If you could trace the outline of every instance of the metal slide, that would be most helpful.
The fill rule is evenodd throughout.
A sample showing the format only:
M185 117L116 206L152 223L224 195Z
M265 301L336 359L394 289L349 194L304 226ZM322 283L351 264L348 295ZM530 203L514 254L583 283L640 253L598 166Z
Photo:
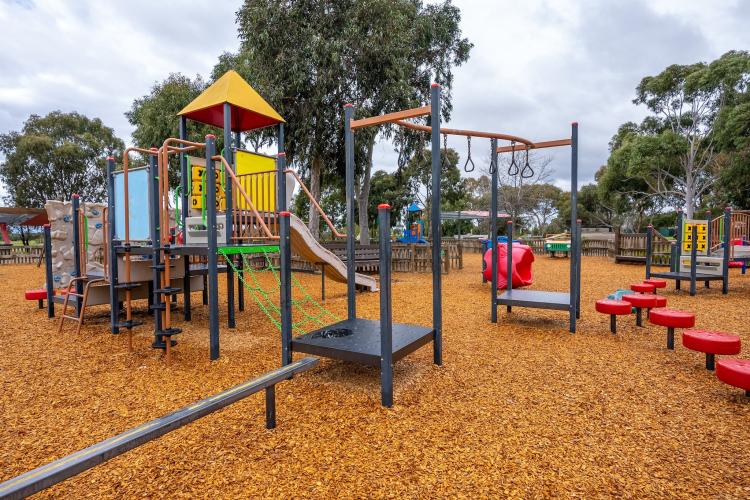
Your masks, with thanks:
M326 276L337 282L343 283L347 283L347 277L346 264L332 252L321 245L313 236L306 225L296 215L290 214L291 245L293 252L312 264L322 265ZM369 291L377 291L377 281L372 277L367 275L356 273L355 278L355 284L359 287L367 289Z

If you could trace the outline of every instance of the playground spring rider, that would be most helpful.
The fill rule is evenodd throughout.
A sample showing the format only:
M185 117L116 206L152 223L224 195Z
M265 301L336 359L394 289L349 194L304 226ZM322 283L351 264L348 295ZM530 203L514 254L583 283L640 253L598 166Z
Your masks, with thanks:
M423 238L424 234L424 230L423 209L414 202L407 208L407 219L402 238L398 240L399 242L406 243L427 244L426 240Z

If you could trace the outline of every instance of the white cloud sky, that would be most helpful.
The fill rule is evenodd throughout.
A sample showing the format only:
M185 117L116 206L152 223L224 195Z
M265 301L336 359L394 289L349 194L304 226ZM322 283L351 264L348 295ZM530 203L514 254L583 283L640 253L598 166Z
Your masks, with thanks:
M637 83L644 76L657 73L670 64L713 60L728 50L749 48L750 3L742 0L662 0L658 1L550 0L454 0L462 12L462 31L475 45L468 63L456 70L451 126L511 133L537 140L569 137L570 121L580 122L581 153L580 157L581 181L590 181L596 169L607 160L607 142L622 122L641 119L645 112L631 103ZM173 72L208 75L221 52L237 50L235 12L241 4L240 0L202 1L0 0L0 132L19 130L30 113L43 114L53 110L74 111L100 118L128 143L132 129L123 114L135 99L148 92L151 86ZM389 144L380 144L375 153L375 168L394 170L396 157ZM559 185L567 185L569 158L567 149L552 153ZM473 157L485 158L489 150L488 141L474 140ZM464 156L466 147L464 139L451 138L448 143Z

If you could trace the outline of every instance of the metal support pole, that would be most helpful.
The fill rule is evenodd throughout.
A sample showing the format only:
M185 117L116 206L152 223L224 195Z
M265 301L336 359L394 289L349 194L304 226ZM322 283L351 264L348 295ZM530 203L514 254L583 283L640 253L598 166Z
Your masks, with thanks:
M668 327L667 332L667 348L671 350L674 350L674 335L675 331L673 327Z
M697 228L695 224L692 227L691 235L692 239L691 255L690 274L690 295L693 296L696 294L696 286L697 264Z
M245 308L244 285L242 280L245 269L245 261L241 255L239 259L236 263L238 269L237 278L237 295L238 309L241 313Z
M229 174L225 173L224 177L225 211L225 239L224 244L229 245L233 244L233 236L234 232L233 223L233 210L232 187ZM231 126L232 122L232 112L230 103L224 103L223 111L224 125L224 150L223 155L230 167L234 169L235 165ZM234 281L234 273L231 265L227 265L226 276L227 302L227 322L228 328L235 328L236 324L235 312Z
M265 389L265 401L266 423L266 429L274 429L276 426L276 416L275 393L275 385L271 385Z
M646 261L645 265L646 273L645 272L646 279L650 279L651 277L652 246L653 242L653 232L654 230L653 225L649 224L647 228L646 239Z
M290 212L286 211L279 212L280 232L279 244L280 250L279 281L280 279L280 312L282 344L282 366L290 364L293 356L292 349L292 300L291 289L292 285L290 227Z
M573 122L571 126L571 217L570 221L571 235L571 255L575 256L578 253L576 232L578 218L577 217L578 155L578 122ZM577 273L575 258L570 261L570 312L570 333L576 332L577 306L577 300L575 296L575 292Z
M354 212L354 136L350 124L354 111L353 104L345 104L344 109L345 152L346 176L345 174L346 190L347 238L346 244L347 266L347 316L350 321L356 318L355 269Z
M490 237L488 242L491 255L491 281L490 294L491 298L490 302L491 306L490 314L492 323L497 323L497 272L498 268L497 247L497 216L498 194L498 164L497 139L493 138L491 141L491 184L490 225ZM482 261L484 264L484 257Z
M81 268L81 250L80 246L81 240L79 218L80 198L78 194L73 194L71 199L72 205L73 242L74 252L74 277L79 277L86 273ZM80 280L75 283L75 293L79 295L83 294L83 284ZM82 300L78 297L76 297L75 307L76 315L79 316L81 307Z
M707 370L713 371L715 368L715 354L710 353L706 353L706 361L705 365Z
M710 210L707 210L706 213L707 219L706 217L707 233L707 255L710 255L712 246L711 231L711 214Z
M44 240L45 262L45 279L47 299L47 311L49 319L54 317L54 303L53 299L55 291L54 288L52 261L52 253L51 230L50 224L44 224Z
M183 240L186 236L186 220L190 205L188 193L190 191L192 181L191 177L192 173L188 171L187 154L181 151L179 155L180 169L180 191L181 205L180 220L177 225L182 227L183 235ZM191 321L190 284L190 266L187 254L183 259L184 266L183 289L183 316L185 321ZM187 118L181 115L179 123L179 138L183 140L187 139ZM175 237L175 244L177 242Z
M114 181L115 159L111 156L107 158L106 166L107 184L107 219L108 233L106 236L106 243L108 246L108 265L109 274L108 278L109 282L110 308L110 330L112 334L119 334L119 308L120 302L119 297L117 267L118 259L115 248L116 229L115 224L116 219L115 208L115 192Z
M507 240L506 247L507 251L506 258L506 289L509 302L505 308L508 313L512 312L512 275L512 259L513 237L513 221L508 219L506 226L506 236Z
M390 205L381 203L378 207L380 251L379 259L380 289L380 338L381 356L380 360L381 382L381 404L386 407L392 407L393 401L393 357L392 334L392 309L391 286L391 250L390 227Z
M731 239L731 225L732 211L730 207L726 207L724 214L724 223L723 246L724 249L722 261L722 293L727 295L729 288L729 262L731 246L730 247Z
M678 209L675 225L675 238L676 242L675 247L676 247L675 258L672 259L670 269L673 272L680 272L681 267L680 258L682 254L683 234L682 235L683 217L683 213L681 209ZM676 289L680 290L680 282L679 279L676 283Z
M612 314L610 316L610 329L611 333L616 334L616 315Z
M151 207L151 216L150 233L152 249L152 282L149 292L149 300L152 306L152 310L154 317L154 340L152 347L157 348L166 347L164 341L159 333L162 329L162 321L161 308L162 304L161 295L154 291L161 288L161 272L159 266L161 257L160 246L161 248L160 235L161 231L160 224L159 175L157 157L153 154L149 156L149 181L148 185L149 193L149 200ZM170 307L170 305L164 300L163 307ZM165 259L164 265L170 265L169 261Z
M326 264L322 262L321 267L321 296L322 302L325 302L325 272Z
M434 335L433 350L434 364L442 365L442 282L441 259L442 254L441 245L441 168L442 164L441 157L440 134L441 89L439 84L433 83L431 87L431 112L430 116L431 134L431 165L432 175L431 192L432 196L431 205L432 264L433 284L433 323Z
M214 160L211 159L215 154L216 140L214 135L210 134L206 136L206 166L204 174L207 176L206 189L208 249L208 263L207 270L209 306L210 360L217 360L220 355L218 281L217 238L216 215L216 176Z
M576 267L575 298L576 298L576 319L580 319L581 315L581 309L580 305L581 295L581 277L582 255L582 222L579 218L577 222Z

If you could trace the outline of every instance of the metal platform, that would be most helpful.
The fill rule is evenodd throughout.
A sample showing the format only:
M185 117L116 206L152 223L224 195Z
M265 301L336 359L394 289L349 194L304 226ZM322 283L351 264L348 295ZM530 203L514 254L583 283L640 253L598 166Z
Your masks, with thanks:
M515 289L512 289L497 296L497 304L507 305L517 307L523 307L560 310L569 310L571 305L569 293Z
M691 281L691 274L688 272L651 272L649 277L667 279L678 281ZM695 278L696 281L719 281L723 280L723 275L718 275L696 273Z
M329 358L355 362L361 364L379 367L381 356L380 331L380 321L359 319L345 320L294 338L292 342L292 350L296 352L305 353ZM432 341L434 337L434 332L432 328L416 325L393 323L392 328L392 350L394 362ZM332 330L350 330L351 334L344 336L326 336L324 332Z

